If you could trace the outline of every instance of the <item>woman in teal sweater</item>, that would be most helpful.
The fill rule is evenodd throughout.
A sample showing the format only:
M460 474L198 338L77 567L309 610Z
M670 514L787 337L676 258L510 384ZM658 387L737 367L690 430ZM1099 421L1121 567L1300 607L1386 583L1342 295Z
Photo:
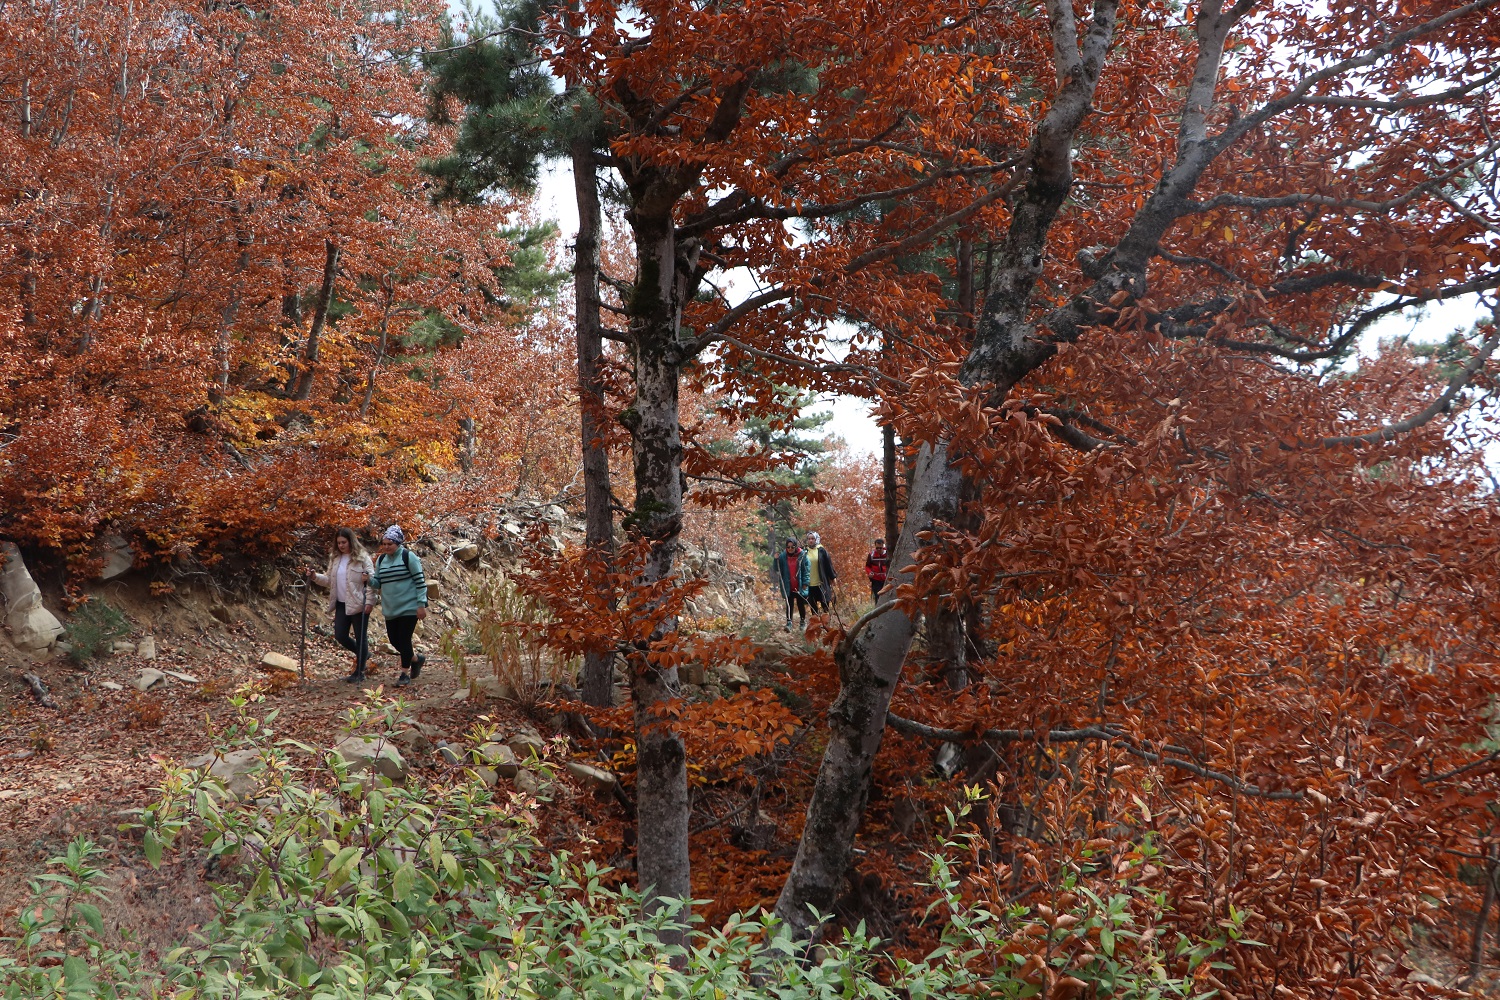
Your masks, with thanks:
M399 525L391 525L384 534L375 563L375 573L369 577L369 587L378 593L385 619L388 639L400 656L402 670L396 686L406 686L419 676L426 658L413 650L413 636L418 622L426 617L428 596L427 586L420 559L404 545L404 534ZM367 612L373 609L373 602L367 605Z

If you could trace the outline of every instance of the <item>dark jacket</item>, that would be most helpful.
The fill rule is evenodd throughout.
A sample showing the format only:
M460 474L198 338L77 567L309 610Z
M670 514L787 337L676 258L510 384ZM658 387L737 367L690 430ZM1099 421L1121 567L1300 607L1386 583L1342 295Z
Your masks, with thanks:
M795 567L796 579L794 583L790 574L788 564L788 555L784 550L777 555L773 561L773 571L778 577L783 595L794 594L806 597L810 567L806 550L799 549L796 555Z

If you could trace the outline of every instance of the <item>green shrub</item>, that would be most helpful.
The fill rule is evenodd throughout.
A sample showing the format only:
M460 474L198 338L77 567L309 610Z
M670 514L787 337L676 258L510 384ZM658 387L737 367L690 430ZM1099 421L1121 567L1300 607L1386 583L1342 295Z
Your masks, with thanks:
M188 832L196 833L215 867L228 876L216 889L219 915L198 938L148 965L139 954L102 944L100 872L91 867L92 844L77 840L52 873L32 884L38 901L23 911L10 958L0 957L0 997L208 998L326 1000L381 997L432 1000L701 998L705 1000L832 1000L838 998L1030 997L1038 988L1017 969L1021 957L1006 948L1018 938L1057 942L1057 973L1086 978L1086 995L1137 998L1191 996L1191 980L1172 978L1151 934L1136 934L1132 959L1106 948L1086 967L1068 959L1067 940L1101 926L1123 942L1134 932L1129 888L1117 900L1079 896L1078 921L1043 923L1017 909L999 915L964 903L947 862L936 858L932 871L949 919L941 948L919 963L891 961L861 926L809 953L780 933L770 916L741 915L714 929L695 926L687 946L660 943L676 911L665 909L643 920L637 894L605 886L606 870L541 848L534 835L532 802L520 794L497 797L472 771L450 786L430 787L353 775L331 754L312 768L297 762L319 754L294 742L277 743L236 697L241 716L221 747L260 750L257 793L239 800L205 772L170 769L161 799L142 816L146 853L153 864ZM361 709L351 724L393 726L400 704ZM1191 945L1189 968L1209 959L1221 942Z
M131 625L123 612L98 597L92 597L74 611L66 628L64 637L70 648L68 655L73 662L80 664L86 663L101 653L108 651L114 641L124 638L131 630Z

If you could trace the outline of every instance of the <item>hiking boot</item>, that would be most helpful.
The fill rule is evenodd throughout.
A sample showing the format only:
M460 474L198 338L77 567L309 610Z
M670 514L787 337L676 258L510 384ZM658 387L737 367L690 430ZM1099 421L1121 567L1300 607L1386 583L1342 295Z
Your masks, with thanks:
M785 626L785 630L790 631L792 627L792 619L788 618L786 621Z
M425 654L418 653L413 662L410 669L410 676L413 681L418 678L425 664L426 660Z
M358 683L364 681L366 677L366 672L360 669L356 669L349 675L342 680L346 683Z
M400 687L409 686L411 682L411 677L407 672L403 671L395 683L395 686Z

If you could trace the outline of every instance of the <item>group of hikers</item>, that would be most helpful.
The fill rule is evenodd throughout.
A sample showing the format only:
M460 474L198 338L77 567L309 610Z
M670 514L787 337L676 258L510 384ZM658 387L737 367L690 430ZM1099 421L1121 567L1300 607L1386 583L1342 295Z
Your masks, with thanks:
M305 576L328 590L327 610L333 615L333 639L354 655L354 669L344 680L352 684L364 681L369 670L368 623L378 600L383 610L388 641L399 656L401 670L395 686L406 686L419 677L427 657L414 649L413 640L417 624L427 616L428 588L420 558L405 543L404 532L398 524L387 527L373 559L350 527L338 528L324 574L308 569ZM776 556L773 569L786 604L786 629L791 630L794 614L805 629L809 607L814 614L829 612L835 600L834 586L837 575L832 558L816 531L809 531L800 546L795 536L786 538L783 551ZM890 558L883 539L876 538L864 564L873 599L877 598L887 581Z
M374 560L361 544L352 528L339 528L325 574L308 569L306 575L329 590L327 609L333 614L334 641L355 655L354 671L343 680L352 684L365 680L369 668L368 621L378 599L384 613L388 641L400 657L401 671L395 685L404 687L419 677L427 657L414 649L413 638L417 625L427 614L428 588L420 558L406 545L404 533L399 525L392 525L384 532Z
M805 629L809 607L813 614L828 613L835 600L834 586L837 575L831 555L821 544L819 532L808 531L801 546L793 535L785 539L783 550L773 559L773 571L786 606L786 630L792 629L794 615ZM877 599L887 582L890 559L883 538L875 538L871 552L867 554L864 568L871 590L872 599Z

